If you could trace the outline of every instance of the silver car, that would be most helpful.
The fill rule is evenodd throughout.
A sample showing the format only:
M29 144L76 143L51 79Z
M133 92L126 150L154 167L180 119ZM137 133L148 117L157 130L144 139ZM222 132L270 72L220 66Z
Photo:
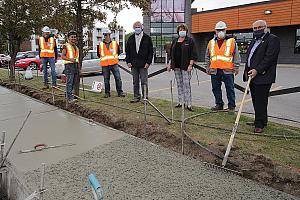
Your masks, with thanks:
M98 73L102 73L102 68L100 65L100 59L97 55L97 51L90 50L83 59L81 73L86 75L89 74ZM64 67L63 60L58 60L56 64L56 72L58 77L60 77L64 72Z

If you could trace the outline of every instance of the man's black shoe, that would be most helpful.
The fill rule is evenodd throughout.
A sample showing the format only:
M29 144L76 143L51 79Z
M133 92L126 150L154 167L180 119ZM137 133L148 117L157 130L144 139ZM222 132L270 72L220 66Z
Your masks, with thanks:
M118 97L125 97L126 95L122 92L123 93L120 93L119 92Z
M228 107L228 110L234 112L235 111L235 107Z
M110 97L110 94L109 93L105 93L104 98L106 98Z
M246 125L253 126L255 126L255 123L253 122L246 122ZM264 127L267 127L267 123L266 124L265 122Z
M135 103L140 102L140 99L139 98L135 98L131 100L130 103Z
M213 111L223 110L223 105L217 105L213 107L210 109Z

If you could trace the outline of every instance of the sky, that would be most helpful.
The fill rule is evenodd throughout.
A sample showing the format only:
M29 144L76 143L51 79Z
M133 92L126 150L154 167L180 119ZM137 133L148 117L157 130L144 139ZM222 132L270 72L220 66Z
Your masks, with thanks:
M192 8L197 8L198 11L204 10L211 10L221 8L234 6L258 2L269 1L267 0L195 0L192 5ZM125 9L118 14L117 19L118 23L125 28L127 34L128 33L133 32L133 28L132 27L133 23L137 21L143 21L142 15L142 11L138 8L136 8L132 6L131 5L129 9ZM110 13L108 13L107 23L108 21L108 23L112 21L114 16ZM96 27L101 27L106 26L105 24L96 23Z

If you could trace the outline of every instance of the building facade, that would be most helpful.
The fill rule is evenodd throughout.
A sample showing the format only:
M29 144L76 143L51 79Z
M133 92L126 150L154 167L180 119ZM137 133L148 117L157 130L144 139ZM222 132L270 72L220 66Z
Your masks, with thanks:
M179 24L186 23L191 31L191 0L150 0L150 10L149 15L143 15L144 32L151 36L153 42L154 50L154 62L165 62L166 57L166 53L168 50L173 39L179 36L178 35L176 29Z
M242 62L245 62L246 52L253 36L252 33L252 24L257 20L261 19L266 21L271 32L279 37L281 42L281 51L279 55L279 63L292 64L300 64L300 0L273 0L273 1L251 4L233 7L215 10L200 12L196 12L192 14L192 33L197 47L198 57L199 61L204 61L205 53L208 42L214 37L214 28L216 23L221 20L226 22L228 28L227 31L228 35L236 38L242 58Z

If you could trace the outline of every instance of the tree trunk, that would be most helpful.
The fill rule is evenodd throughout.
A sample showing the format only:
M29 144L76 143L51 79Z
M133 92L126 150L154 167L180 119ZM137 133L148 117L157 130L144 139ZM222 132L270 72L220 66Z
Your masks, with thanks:
M15 79L15 62L16 58L17 50L16 46L14 42L14 38L13 34L10 33L9 36L9 52L11 59L9 65L10 72L9 75L9 79L10 81L14 81Z
M76 24L76 28L78 39L79 57L79 69L81 70L82 65L83 53L83 35L82 18L82 0L77 0L77 7ZM79 96L79 89L75 89L77 90L74 90L74 94L78 96ZM79 81L78 85L80 85L80 79L76 81Z

